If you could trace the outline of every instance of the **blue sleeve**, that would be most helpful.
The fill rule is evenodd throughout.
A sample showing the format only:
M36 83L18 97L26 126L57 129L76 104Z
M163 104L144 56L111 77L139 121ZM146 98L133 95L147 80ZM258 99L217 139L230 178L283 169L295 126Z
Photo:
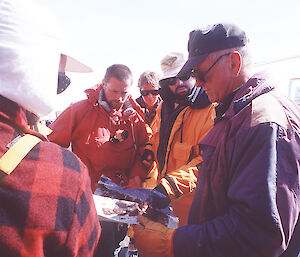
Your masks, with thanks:
M228 188L226 197L229 203L228 211L215 218L200 224L187 225L177 229L174 236L174 252L176 257L192 256L207 257L217 257L221 256L240 257L254 256L265 257L279 256L286 247L290 240L299 215L299 169L300 141L299 136L296 132L287 130L274 123L264 123L251 128L236 136L232 145L225 147L229 175Z

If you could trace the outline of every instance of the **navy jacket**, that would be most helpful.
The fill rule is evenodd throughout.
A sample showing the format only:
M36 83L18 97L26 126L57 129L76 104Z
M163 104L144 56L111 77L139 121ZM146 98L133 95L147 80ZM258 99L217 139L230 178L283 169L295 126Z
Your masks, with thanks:
M177 229L174 236L174 249L175 257L195 256L204 257L217 257L221 256L232 257L271 257L280 256L290 243L299 216L300 204L299 182L300 160L300 111L299 106L276 92L272 86L264 78L254 77L239 89L229 102L229 106L223 112L217 109L217 115L214 127L201 142L199 148L204 160L199 166L198 182L192 205L189 214L189 225Z

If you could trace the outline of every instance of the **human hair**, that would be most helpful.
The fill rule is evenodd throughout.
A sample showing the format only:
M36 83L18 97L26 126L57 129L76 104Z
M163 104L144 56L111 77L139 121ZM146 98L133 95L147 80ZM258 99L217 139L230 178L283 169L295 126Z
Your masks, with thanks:
M251 76L253 63L250 49L249 45L245 45L247 46L243 46L227 49L226 49L214 52L210 54L209 54L208 58L213 59L211 60L216 60L220 55L235 51L237 51L241 54L243 63L240 74L247 77ZM220 60L220 62L224 61L225 60Z
M141 90L144 84L146 83L155 86L159 86L160 75L158 73L151 71L144 71L140 76L138 82L138 86Z
M121 64L113 64L106 69L106 72L104 78L104 82L108 82L111 77L113 77L121 81L126 81L130 80L131 82L130 84L132 84L132 74L130 69L125 65Z

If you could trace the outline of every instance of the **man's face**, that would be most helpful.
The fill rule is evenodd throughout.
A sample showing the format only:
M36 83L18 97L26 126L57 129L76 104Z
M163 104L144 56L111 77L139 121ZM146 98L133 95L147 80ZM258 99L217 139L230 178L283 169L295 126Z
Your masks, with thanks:
M108 81L104 83L104 91L106 99L106 100L112 109L116 109L116 110L120 109L126 100L129 94L129 89L132 83L131 79L129 79L125 81L121 81L114 77L110 77Z
M196 86L203 87L211 102L219 102L225 97L232 91L230 85L231 81L231 75L228 61L230 54L221 54L216 59L207 58L202 62L193 68L192 76L196 79Z
M141 91L140 89L143 98L147 106L152 107L155 105L159 97L159 92L158 94L159 87L160 86L151 84L147 83L144 83L143 85L142 83Z
M195 84L195 80L192 78L191 78L187 80L183 81L178 78L171 78L170 81L171 81L169 85L170 90L176 95L180 96L184 96L188 95L191 89Z

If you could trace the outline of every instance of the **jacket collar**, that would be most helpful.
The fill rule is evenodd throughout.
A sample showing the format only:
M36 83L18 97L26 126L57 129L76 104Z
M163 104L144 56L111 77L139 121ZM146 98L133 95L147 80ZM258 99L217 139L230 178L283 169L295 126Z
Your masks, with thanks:
M217 111L217 116L215 120L215 123L224 118L229 119L235 115L239 112L250 103L251 103L253 99L274 89L274 85L267 80L263 74L256 74L252 77L243 85L237 90L229 95L216 107Z
M113 120L117 122L121 120L127 120L131 118L132 116L136 114L136 112L133 100L132 99L129 95L123 106L120 110L116 111L112 110L107 102L106 102L104 94L103 84L99 84L95 86L95 87L85 90L86 95L87 93L88 100L94 107L101 106L112 119Z
M198 87L194 86L191 91L191 92L188 96L188 105L191 106L192 109L201 109L206 107L210 105L211 103L206 93L203 88L204 87Z

